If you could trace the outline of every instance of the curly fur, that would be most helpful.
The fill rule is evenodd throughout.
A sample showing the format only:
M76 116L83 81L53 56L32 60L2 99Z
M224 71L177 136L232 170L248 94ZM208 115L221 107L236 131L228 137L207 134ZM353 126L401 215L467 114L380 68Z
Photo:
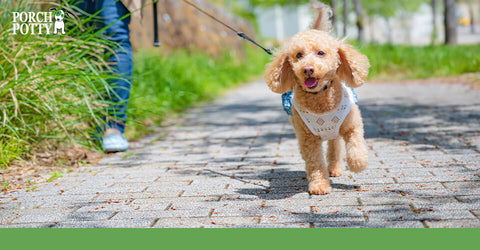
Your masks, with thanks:
M345 82L347 86L354 88L361 86L366 80L370 66L368 58L343 41L333 37L326 31L312 29L298 33L283 45L265 71L264 78L267 85L273 92L283 93L293 89L295 101L300 105L311 112L319 114L331 111L338 107L341 100L342 91L341 82ZM345 142L346 150L346 160L351 172L359 172L367 168L368 160L368 154L364 139L363 124L359 108L355 103L341 126L339 132L340 138L328 141L327 160L329 166L325 168L322 146L322 138L313 134L304 123L297 111L293 107L293 115L291 119L299 144L301 154L306 164L306 170L309 183L309 193L314 194L327 194L331 192L329 176L335 177L344 174L341 166L343 142ZM317 85L309 88L304 83L309 78L317 79ZM318 27L329 27L329 25L319 23ZM327 18L320 18L324 23ZM329 86L325 91L324 86Z

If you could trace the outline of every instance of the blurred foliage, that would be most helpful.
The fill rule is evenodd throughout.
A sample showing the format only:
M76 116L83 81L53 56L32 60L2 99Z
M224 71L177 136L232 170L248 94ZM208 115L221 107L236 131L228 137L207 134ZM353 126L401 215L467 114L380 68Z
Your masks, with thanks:
M459 75L473 72L477 72L480 67L480 57L476 56L480 53L480 44L451 46L442 45L420 46L398 45L384 44L386 45L372 44L359 46L360 51L368 56L371 66L369 77L371 79L389 80L396 79L422 79L436 77L443 77Z
M192 53L185 50L179 50L168 54L158 50L140 51L135 54L134 76L128 114L129 119L127 123L126 136L131 139L136 138L148 132L149 126L160 124L166 116L178 113L201 102L209 101L221 94L225 89L250 80L254 77L258 77L263 71L266 63L271 59L269 55L256 47L245 44L246 58L241 58L228 51L224 52L221 57L213 58L204 52L199 51Z
M218 6L222 7L236 16L237 16L244 19L254 26L255 30L258 30L258 25L255 13L253 7L255 5L249 4L245 5L238 1L228 0L208 0L208 1L213 3Z
M371 0L362 0L362 4L365 12L368 16L379 16L387 18L392 17L397 15L401 12L408 13L412 13L418 10L419 7L424 3L431 2L428 0L409 0L393 1Z
M368 15L376 15L384 17L391 17L397 15L400 11L409 12L413 12L417 11L421 4L426 3L431 1L427 0L406 0L396 1L374 0L362 0L361 2L365 12ZM255 6L270 7L275 5L279 5L283 6L288 5L295 5L306 4L312 2L309 0L249 0L249 3ZM338 4L342 4L343 1L339 0L329 0L325 1L320 1L330 5L332 1L336 1ZM347 3L351 3L352 1L348 0ZM353 6L353 3L348 5Z
M310 2L310 0L249 0L250 4L255 5L253 6L271 7L269 6L280 5L282 6L287 5L296 5L305 4ZM328 3L331 1L323 1Z

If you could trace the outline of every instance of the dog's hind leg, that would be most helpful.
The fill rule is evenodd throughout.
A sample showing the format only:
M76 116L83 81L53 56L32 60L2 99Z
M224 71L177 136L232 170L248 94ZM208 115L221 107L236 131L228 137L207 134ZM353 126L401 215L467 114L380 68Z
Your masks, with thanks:
M338 177L343 175L342 162L343 141L341 137L338 138L333 140L329 140L328 143L327 155L328 169L330 176L334 177Z

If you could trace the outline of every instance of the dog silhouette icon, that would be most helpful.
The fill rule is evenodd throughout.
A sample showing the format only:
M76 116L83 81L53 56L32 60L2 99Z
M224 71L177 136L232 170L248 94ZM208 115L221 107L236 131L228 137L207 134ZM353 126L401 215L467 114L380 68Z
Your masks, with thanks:
M65 27L64 23L65 13L62 11L64 10L55 10L54 14L55 20L53 32L53 34L57 34L59 30L62 33L60 34L65 34Z

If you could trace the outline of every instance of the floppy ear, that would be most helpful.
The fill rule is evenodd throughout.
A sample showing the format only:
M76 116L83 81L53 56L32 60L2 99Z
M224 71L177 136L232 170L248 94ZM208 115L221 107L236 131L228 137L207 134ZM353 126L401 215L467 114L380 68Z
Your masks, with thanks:
M286 53L281 51L276 56L272 62L268 64L266 70L264 74L264 79L267 85L273 92L282 94L293 89L295 81L295 77L290 63L288 57Z
M341 62L337 72L341 80L344 80L348 86L353 88L361 86L365 81L368 75L370 64L368 58L364 55L360 53L351 46L346 44L342 44L339 49L338 52L340 56L340 60Z

